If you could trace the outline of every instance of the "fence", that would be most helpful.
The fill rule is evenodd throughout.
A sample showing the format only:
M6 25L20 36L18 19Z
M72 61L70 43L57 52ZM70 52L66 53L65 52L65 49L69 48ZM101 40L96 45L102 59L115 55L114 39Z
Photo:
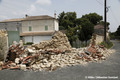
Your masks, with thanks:
M77 40L72 43L72 47L77 48L85 47L89 45L90 41L89 39L86 44L86 41L83 41L83 42L79 40Z

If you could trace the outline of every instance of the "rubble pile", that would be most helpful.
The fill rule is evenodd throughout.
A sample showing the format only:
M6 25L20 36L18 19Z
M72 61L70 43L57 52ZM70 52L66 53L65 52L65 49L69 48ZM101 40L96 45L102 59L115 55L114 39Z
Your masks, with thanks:
M26 70L41 71L45 70L48 71L52 71L58 69L56 68L61 68L63 67L76 65L83 64L83 65L89 62L98 62L102 60L105 60L110 54L114 52L114 50L110 50L106 49L103 45L95 45L95 38L91 39L94 41L88 47L82 48L71 48L71 47L66 36L62 33L61 32L57 32L54 37L53 37L51 41L45 42L41 42L43 43L33 45L26 48L26 49L22 46L19 45L21 44L13 45L9 48L9 51L7 59L5 63L0 62L0 70L5 69L15 69Z
M16 44L13 44L13 45L9 47L8 54L6 58L6 61L15 61L15 59L20 57L20 55L24 53L25 49L24 47L19 44L14 45Z
M8 46L7 48L8 44L7 40L8 42L7 31L3 30L0 30L0 61L4 61L5 58L7 54L7 53L8 48L7 50Z
M108 50L102 46L95 46L93 45L85 48L81 48L75 49L77 48L72 48L71 51L66 51L66 52L55 50L34 50L27 48L26 49L24 52L25 53L19 54L19 58L17 55L14 61L10 60L9 60L5 63L0 63L2 64L1 69L20 69L26 71L26 70L41 71L43 70L50 71L56 70L57 68L61 68L63 67L77 65L81 64L83 65L87 63L88 62L97 62L103 60L105 60L107 56L108 57L112 52L113 54L113 50Z
M71 46L66 35L59 31L55 32L55 33L51 40L49 41L40 42L40 44L35 44L31 46L34 47L36 48L34 49L45 49L43 50L50 49L55 49L64 51L70 49L71 47Z
M93 34L91 40L90 39L90 44L95 45L96 45L96 34Z

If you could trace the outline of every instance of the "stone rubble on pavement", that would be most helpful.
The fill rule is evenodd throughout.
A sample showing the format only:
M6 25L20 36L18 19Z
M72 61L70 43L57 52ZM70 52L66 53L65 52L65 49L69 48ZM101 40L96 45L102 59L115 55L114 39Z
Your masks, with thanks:
M8 53L9 57L14 54L15 54L15 57L8 58L8 60L4 63L0 62L1 69L20 69L26 71L26 70L41 71L45 70L48 71L52 71L57 69L58 68L67 67L65 66L69 66L80 65L78 64L84 65L88 62L97 62L101 60L105 60L111 53L114 53L114 50L110 49L107 49L103 46L99 45L95 45L94 38L91 42L91 43L88 47L82 48L72 48L70 44L66 35L61 32L57 31L59 32L56 32L52 39L52 40L44 42L38 43L40 44L35 44L31 46L30 46L25 49L19 44L15 46L16 45L12 45L9 49L9 50L12 54Z

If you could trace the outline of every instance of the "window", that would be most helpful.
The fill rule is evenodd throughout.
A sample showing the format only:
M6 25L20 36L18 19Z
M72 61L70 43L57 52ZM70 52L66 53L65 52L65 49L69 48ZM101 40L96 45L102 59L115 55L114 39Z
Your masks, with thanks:
M45 26L45 30L47 31L48 30L48 26Z
M29 27L29 31L32 31L32 27L30 25Z

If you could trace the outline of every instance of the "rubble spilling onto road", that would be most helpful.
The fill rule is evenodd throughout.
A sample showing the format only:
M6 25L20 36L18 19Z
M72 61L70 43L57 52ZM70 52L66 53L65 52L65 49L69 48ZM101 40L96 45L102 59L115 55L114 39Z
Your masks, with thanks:
M83 65L89 62L98 62L102 60L104 60L112 53L114 53L114 50L108 49L107 49L102 45L95 45L95 38L92 38L91 43L88 47L82 48L71 48L71 47L67 38L66 35L60 32L57 32L53 37L51 41L45 42L43 42L39 44L35 44L26 48L26 49L22 46L19 45L21 44L13 45L9 48L9 50L8 57L5 63L0 62L1 69L17 69L26 70L41 71L45 70L48 71L52 71L58 69L56 68L61 68L63 67L77 65L81 64ZM9 55L14 55L14 58L13 56L9 57L11 56Z

